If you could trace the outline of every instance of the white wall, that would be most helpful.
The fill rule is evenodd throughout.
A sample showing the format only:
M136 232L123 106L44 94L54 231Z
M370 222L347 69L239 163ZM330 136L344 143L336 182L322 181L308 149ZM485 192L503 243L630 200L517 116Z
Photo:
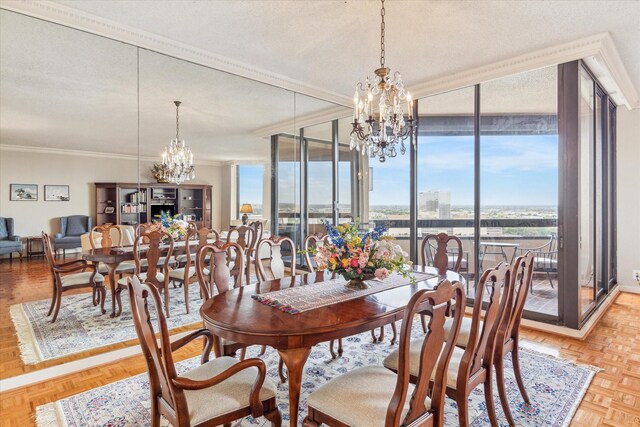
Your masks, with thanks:
M22 236L37 235L42 231L53 233L59 232L59 217L76 214L90 214L95 218L95 191L94 182L138 182L138 162L134 159L126 159L107 157L89 157L82 155L75 155L0 150L0 216L15 218L15 233ZM208 184L213 186L212 226L219 230L221 225L221 195L225 192L221 186L221 166L197 165L196 169L197 179L192 183L201 184ZM10 201L10 183L38 184L38 201ZM61 184L70 186L70 202L44 202L44 184ZM149 172L152 162L140 162L140 182L154 182Z
M617 110L617 241L618 261L617 265L618 275L618 280L623 290L640 293L640 284L634 281L632 275L632 270L640 270L640 109L630 110L620 106Z

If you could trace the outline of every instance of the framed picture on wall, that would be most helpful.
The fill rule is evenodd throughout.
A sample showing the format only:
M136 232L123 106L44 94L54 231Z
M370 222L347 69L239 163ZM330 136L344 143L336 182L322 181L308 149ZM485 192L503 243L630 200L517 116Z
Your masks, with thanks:
M69 185L44 185L44 201L69 201Z
M10 201L38 201L38 188L37 184L10 184Z

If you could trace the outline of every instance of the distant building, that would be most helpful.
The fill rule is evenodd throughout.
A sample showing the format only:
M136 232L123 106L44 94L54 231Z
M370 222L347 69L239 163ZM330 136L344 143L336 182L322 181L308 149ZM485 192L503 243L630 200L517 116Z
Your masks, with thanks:
M419 217L423 219L451 219L451 211L450 192L448 191L432 190L431 191L421 192L419 193L418 204Z

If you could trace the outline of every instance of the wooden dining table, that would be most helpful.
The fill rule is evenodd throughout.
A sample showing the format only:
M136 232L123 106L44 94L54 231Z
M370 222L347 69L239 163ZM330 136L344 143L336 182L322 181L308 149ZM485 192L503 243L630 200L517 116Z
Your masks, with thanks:
M291 314L261 303L251 297L255 294L262 294L294 286L303 286L329 280L331 275L324 272L312 273L235 288L215 296L204 303L200 311L206 328L218 337L249 345L269 345L277 350L288 371L289 393L290 425L297 426L301 383L304 366L312 347L319 343L354 335L401 320L406 306L412 296L421 289L433 289L442 279L464 282L464 278L457 273L448 271L443 275L438 275L438 270L431 267L414 267L415 271L433 274L433 278L345 301L328 306L316 308L297 314Z

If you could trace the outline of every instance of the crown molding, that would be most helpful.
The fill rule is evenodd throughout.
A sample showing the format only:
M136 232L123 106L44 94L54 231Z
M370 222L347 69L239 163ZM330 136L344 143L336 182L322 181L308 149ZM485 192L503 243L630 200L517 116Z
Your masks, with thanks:
M295 79L238 61L149 32L125 25L49 1L29 0L2 0L0 8L37 18L87 32L205 66L218 70L316 98L340 105L347 106L351 105L352 101L350 97L314 86Z
M337 106L317 112L301 116L297 116L291 119L261 128L254 130L253 134L263 138L267 138L273 135L284 133L290 134L292 131L297 132L298 129L314 125L328 122L337 119L353 115L353 107L349 107Z
M507 76L585 58L596 58L602 66L601 75L611 77L603 80L610 82L609 87L604 87L611 93L615 93L615 98L617 105L624 105L630 109L640 107L640 103L637 91L630 78L609 33L605 32L562 44L538 50L493 63L456 73L450 74L424 82L405 85L411 88L412 95L417 99L469 86Z
M7 144L0 144L0 151L18 152L53 155L74 156L97 158L108 158L112 159L151 162L158 162L160 157L140 156L128 154L124 154L101 152L78 150L36 146L27 146ZM195 165L208 166L221 166L227 164L227 162L202 160L195 160Z
M52 2L40 0L2 0L0 8L56 23L171 56L205 66L351 108L353 102L350 97L323 89L279 74L237 61L154 34L131 27ZM500 61L432 79L407 85L416 99L472 85L510 75L584 58L590 68L601 68L599 77L618 105L624 105L629 109L640 108L640 98L609 33L605 32L558 45L541 49ZM255 134L263 134L263 129L255 130ZM284 123L270 126L275 129Z

